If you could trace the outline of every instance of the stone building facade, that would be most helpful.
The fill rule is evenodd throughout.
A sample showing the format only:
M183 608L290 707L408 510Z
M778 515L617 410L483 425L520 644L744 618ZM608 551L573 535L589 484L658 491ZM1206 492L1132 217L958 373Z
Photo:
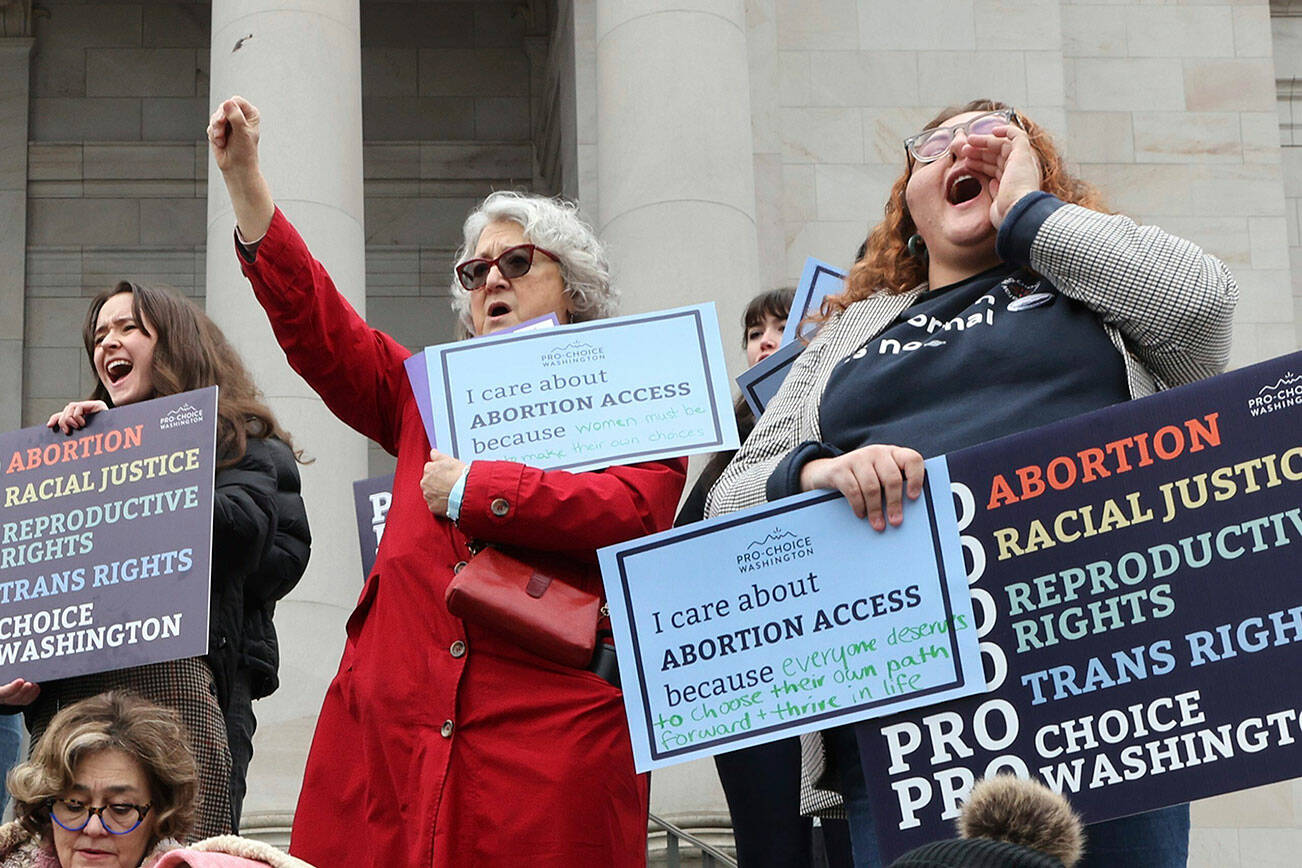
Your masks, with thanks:
M317 463L304 470L318 543L309 575L279 611L286 672L281 693L257 705L261 722L247 812L268 826L284 822L293 802L320 697L338 659L344 620L360 585L347 484L391 467L389 457L337 427L286 369L243 288L228 245L232 221L202 133L214 102L236 91L263 107L267 173L280 201L371 322L413 348L453 337L446 285L462 218L492 188L523 188L575 197L609 243L628 312L714 298L731 347L740 310L754 291L794 283L806 255L847 265L902 168L901 140L942 106L985 94L1008 101L1053 130L1082 174L1099 185L1113 208L1195 240L1230 263L1243 289L1232 363L1244 364L1295 350L1302 336L1302 6L1290 0L1158 3L1144 0L448 0L329 0L273 4L260 0L0 0L0 420L7 430L36 423L92 386L78 335L89 296L120 278L171 284L204 303L250 359L264 388ZM1302 845L1302 784L1287 783L1195 806L1195 865L1287 865ZM725 816L709 763L657 773L653 809L701 829Z

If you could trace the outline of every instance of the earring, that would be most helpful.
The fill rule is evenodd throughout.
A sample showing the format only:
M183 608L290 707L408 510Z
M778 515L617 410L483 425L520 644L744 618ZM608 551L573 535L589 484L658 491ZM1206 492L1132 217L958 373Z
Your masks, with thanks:
M925 241L919 233L915 233L907 240L907 250L912 257L919 259L925 259L927 256L927 251Z

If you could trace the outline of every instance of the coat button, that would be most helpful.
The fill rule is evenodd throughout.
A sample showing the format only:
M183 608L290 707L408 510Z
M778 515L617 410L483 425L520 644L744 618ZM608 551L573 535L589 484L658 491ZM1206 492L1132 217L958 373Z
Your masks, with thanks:
M453 658L460 658L464 656L466 652L466 645L464 641L460 640L454 641L450 647L450 653Z
M467 562L463 560L456 563L453 568L454 574L458 573L467 566Z
M503 517L508 514L510 507L509 503L504 497L498 497L491 501L490 506L490 510L494 516Z
M452 736L454 725L452 720L445 720L440 730L442 737L449 738Z

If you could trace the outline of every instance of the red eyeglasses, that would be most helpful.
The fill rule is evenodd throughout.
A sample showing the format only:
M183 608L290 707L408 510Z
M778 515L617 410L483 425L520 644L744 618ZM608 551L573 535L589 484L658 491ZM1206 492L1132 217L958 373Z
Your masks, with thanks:
M493 259L478 258L467 260L456 267L455 271L459 281L466 290L472 291L483 286L491 269L496 266L503 277L510 279L521 277L529 272L535 252L541 253L560 263L560 259L556 254L533 244L526 243L508 248Z

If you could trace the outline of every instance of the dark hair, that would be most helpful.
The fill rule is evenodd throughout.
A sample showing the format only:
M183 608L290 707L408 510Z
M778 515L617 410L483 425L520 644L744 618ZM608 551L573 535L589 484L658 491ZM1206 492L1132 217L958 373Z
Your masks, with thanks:
M893 185L884 209L884 219L872 229L847 277L845 292L827 297L822 306L821 319L843 310L851 304L878 292L897 294L907 291L926 279L926 267L922 260L909 254L906 242L917 231L905 202L905 192L912 169L911 158L906 157L906 168ZM1041 188L1066 202L1101 211L1105 210L1101 194L1093 187L1072 175L1051 137L1042 127L1019 113L1019 118L1040 163L1042 175ZM1004 103L988 99L975 99L962 106L942 109L923 129L929 129L958 114L975 111L993 111L1012 108Z
M186 730L175 711L157 705L129 692L110 691L66 706L55 715L32 750L30 758L9 771L7 786L14 799L14 817L31 833L44 837L50 834L49 800L61 796L72 786L80 760L105 750L117 750L139 762L149 783L155 834L146 846L146 853L162 838L179 838L191 831L196 809L198 786L198 774Z
M795 292L794 287L782 287L760 293L751 299L743 314L742 348L748 344L747 333L750 328L763 324L766 317L771 316L777 319L785 319L790 312Z
M219 386L217 448L223 468L238 462L244 456L248 436L263 438L274 436L294 448L291 436L279 425L237 353L214 322L200 308L174 290L121 281L116 286L97 295L91 303L83 328L83 342L94 372L95 334L101 309L110 298L125 291L132 294L132 314L143 333L151 336L150 327L156 330L152 377L157 395L169 395L215 385ZM89 398L114 406L110 395L96 373L96 385ZM294 451L301 462L301 452Z

